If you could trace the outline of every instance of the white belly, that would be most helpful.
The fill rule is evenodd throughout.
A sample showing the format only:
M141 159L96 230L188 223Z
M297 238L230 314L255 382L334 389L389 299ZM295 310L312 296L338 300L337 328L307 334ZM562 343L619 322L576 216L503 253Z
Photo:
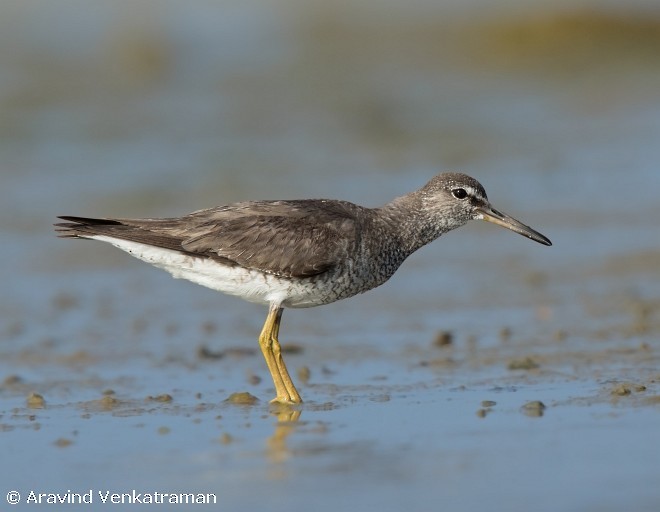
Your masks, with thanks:
M88 237L97 240L107 242L139 259L167 271L175 278L185 279L200 285L228 294L238 296L248 301L263 304L275 304L289 307L300 308L316 306L322 304L313 295L308 287L303 286L305 282L298 282L238 266L227 266L208 258L194 257L176 251L160 248L145 244L99 235Z

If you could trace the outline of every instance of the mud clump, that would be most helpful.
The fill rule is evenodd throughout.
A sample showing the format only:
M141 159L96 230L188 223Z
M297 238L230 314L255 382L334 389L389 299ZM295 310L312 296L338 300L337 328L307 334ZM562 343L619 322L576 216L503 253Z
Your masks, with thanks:
M253 395L248 392L237 392L232 394L224 401L227 403L239 405L254 405L258 403L259 399Z

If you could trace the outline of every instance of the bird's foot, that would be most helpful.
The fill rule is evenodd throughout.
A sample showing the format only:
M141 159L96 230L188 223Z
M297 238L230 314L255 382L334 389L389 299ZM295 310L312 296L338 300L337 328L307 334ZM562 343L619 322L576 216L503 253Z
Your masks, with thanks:
M298 405L302 403L302 401L300 398L294 399L288 396L285 397L281 396L277 396L271 400L270 404L276 405L289 406L294 405Z

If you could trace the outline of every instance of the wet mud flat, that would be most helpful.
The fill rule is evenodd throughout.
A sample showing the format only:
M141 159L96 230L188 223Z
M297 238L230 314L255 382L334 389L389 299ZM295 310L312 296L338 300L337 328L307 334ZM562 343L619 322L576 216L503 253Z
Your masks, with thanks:
M132 488L214 493L228 510L252 506L276 511L283 502L297 509L322 496L321 510L352 504L377 505L386 510L443 499L461 511L492 500L518 511L531 504L542 511L564 506L636 503L639 510L651 510L660 498L651 481L660 456L656 435L660 425L659 310L657 301L619 293L583 300L579 322L569 323L559 307L545 306L519 309L522 320L516 327L473 318L482 305L448 314L461 329L430 331L410 324L424 321L412 313L393 320L379 302L360 301L363 311L351 305L317 309L306 315L291 314L285 355L306 402L296 408L269 404L273 389L254 337L262 310L233 300L203 300L188 310L168 311L168 301L149 301L155 286L170 291L170 282L158 273L139 286L139 278L117 293L55 288L43 308L41 332L19 314L4 328L2 365L0 443L12 464L7 486L25 491L29 488L122 491ZM183 289L183 302L195 296L195 287Z

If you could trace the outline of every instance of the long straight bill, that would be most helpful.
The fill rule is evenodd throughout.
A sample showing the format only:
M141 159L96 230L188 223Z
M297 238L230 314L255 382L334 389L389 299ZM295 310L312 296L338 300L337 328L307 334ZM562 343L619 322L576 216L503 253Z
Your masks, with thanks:
M548 246L552 245L551 241L546 237L540 233L510 216L495 209L488 205L488 206L479 207L477 210L480 215L479 219L493 223L513 231L539 243Z

